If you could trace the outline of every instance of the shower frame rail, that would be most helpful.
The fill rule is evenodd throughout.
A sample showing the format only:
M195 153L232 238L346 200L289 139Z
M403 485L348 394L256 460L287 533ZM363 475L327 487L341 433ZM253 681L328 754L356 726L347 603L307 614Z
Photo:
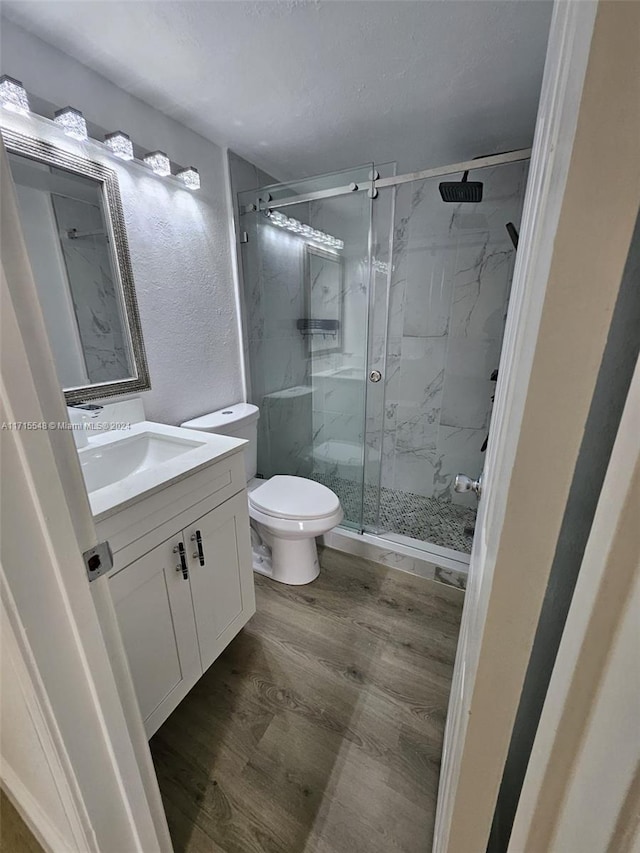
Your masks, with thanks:
M501 165L530 159L532 148L527 148L448 165L410 173L362 182L358 184L354 183L345 186L292 196L277 200L269 198L258 198L257 209L265 211L290 206L310 201L350 194L356 192L368 191L371 198L375 198L379 189L427 179L437 177Z

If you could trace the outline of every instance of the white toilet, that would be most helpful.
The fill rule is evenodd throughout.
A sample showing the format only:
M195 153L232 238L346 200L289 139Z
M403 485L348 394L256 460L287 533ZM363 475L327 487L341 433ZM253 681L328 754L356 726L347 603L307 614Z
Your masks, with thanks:
M182 423L181 427L242 438L250 441L245 450L246 473L249 495L249 512L252 528L253 564L255 571L265 574L282 583L294 585L302 585L312 582L320 573L315 538L329 531L343 520L343 512L337 495L327 487L306 478L284 475L277 475L268 480L257 479L257 424L260 410L254 404L241 403Z

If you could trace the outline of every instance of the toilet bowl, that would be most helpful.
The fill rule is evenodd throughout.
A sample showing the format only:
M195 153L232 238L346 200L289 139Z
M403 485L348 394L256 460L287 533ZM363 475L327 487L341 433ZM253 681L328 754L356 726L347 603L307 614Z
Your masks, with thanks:
M315 538L326 533L342 521L343 513L338 496L320 483L301 477L278 474L267 480L256 479L257 461L257 421L260 413L256 406L243 403L182 423L181 427L244 438L249 441L245 453L248 493L248 506L252 529L253 569L284 584L301 585L312 582L319 575L319 565Z
M262 541L271 551L271 564L263 558L257 562L254 558L254 568L280 582L293 585L308 584L320 574L315 538L326 533L342 521L343 513L338 497L327 487L305 478L285 475L277 475L268 480L257 481L258 485L249 491L249 512L251 520Z

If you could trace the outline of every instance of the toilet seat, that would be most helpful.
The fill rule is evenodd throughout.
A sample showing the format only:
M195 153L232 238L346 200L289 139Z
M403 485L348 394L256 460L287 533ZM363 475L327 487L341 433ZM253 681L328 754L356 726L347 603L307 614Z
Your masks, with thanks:
M324 535L343 521L343 512L338 496L322 484L300 477L285 475L277 475L268 480L257 479L257 434L258 408L250 404L238 403L221 410L184 423L183 427L246 439L244 453L254 560L254 570L284 584L299 585L310 583L318 576L320 569L315 538Z
M261 515L269 518L296 521L304 521L326 519L336 514L340 509L339 499L330 489L319 483L305 478L287 475L276 475L249 493L249 507Z

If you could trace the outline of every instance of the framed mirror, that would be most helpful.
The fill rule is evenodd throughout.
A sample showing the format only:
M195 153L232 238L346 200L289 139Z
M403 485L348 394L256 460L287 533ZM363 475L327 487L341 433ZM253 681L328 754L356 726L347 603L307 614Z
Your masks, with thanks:
M118 184L115 172L99 163L71 154L48 143L2 128L2 133L16 190L21 224L59 378L67 403L71 404L112 395L147 390L150 384Z
M341 256L312 245L306 245L306 256L305 317L301 322L300 331L307 336L310 355L324 355L342 351L344 290L343 285L343 262Z

